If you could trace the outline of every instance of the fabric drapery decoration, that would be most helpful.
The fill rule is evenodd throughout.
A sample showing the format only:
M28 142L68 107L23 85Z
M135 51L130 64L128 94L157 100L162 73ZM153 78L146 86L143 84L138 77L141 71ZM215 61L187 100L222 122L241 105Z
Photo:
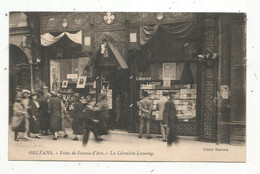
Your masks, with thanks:
M153 26L141 26L140 29L140 44L143 45L145 44L153 37L157 30L159 26L160 25L157 25Z
M176 80L180 80L185 66L185 63L176 63Z
M82 44L82 31L80 31L74 34L68 33L69 32L64 32L57 36L56 37L50 34L51 33L46 33L41 35L41 45L44 46L50 46L57 42L58 41L65 35L67 35L70 40L76 43L81 44Z
M197 81L197 64L195 63L190 63L190 66L193 78L195 84Z
M183 39L190 40L195 39L201 36L202 35L201 26L199 23L195 22L181 22L183 23L169 24L165 24L150 26L144 26L140 27L140 44L143 45L150 41L157 31L159 27L161 28L168 33L170 33L171 34L173 38L179 39Z

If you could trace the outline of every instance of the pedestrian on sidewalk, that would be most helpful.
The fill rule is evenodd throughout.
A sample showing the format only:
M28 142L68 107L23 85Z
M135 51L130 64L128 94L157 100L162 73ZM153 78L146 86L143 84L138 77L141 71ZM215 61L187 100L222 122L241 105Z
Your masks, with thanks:
M169 132L167 138L167 142L168 146L171 146L173 142L176 143L177 143L178 139L177 138L176 133L177 115L175 106L173 102L174 98L174 94L176 94L176 93L172 91L170 92L169 93L169 98L167 102L165 104L165 108L163 112L163 116L165 120L165 124L166 122L169 130Z
M53 140L57 140L58 138L58 133L61 129L62 119L61 114L62 116L62 105L60 100L55 93L51 93L51 96L49 100L49 104L50 122L50 129L53 135Z
M71 112L71 117L73 118L72 125L73 133L75 136L73 140L76 141L78 141L79 140L78 135L83 135L84 131L84 120L83 122L84 114L83 116L84 107L83 103L80 100L80 98L79 93L75 93L74 96L74 102L72 103Z
M64 133L63 139L64 138L68 138L68 135L66 131L65 124L66 110L66 108L61 94L58 94L58 97L61 101L61 116L62 120L61 127L61 131L65 132Z
M30 103L31 107L31 111L30 124L30 132L34 134L35 134L35 138L40 139L39 134L40 118L40 112L39 110L40 106L38 100L37 102L38 96L38 94L36 93L32 93L30 97L31 99Z
M139 134L138 138L142 138L142 136L145 123L146 125L146 129L147 139L151 139L150 132L151 117L152 111L153 101L148 98L149 95L147 91L144 91L142 95L143 95L144 98L138 102L139 108L140 112L141 110L140 125Z
M102 141L104 139L100 136L105 135L107 135L109 131L108 125L109 117L108 108L108 104L106 100L106 95L105 93L101 93L98 98L98 103L94 106L92 110L95 111L96 115L96 119L98 120L97 127L98 134L99 136L98 141Z
M22 101L21 101L24 107L26 112L25 119L25 131L24 138L28 140L31 139L27 136L29 135L30 127L29 119L31 114L31 110L30 99L29 97L31 92L29 90L25 89L23 89L22 92Z
M167 124L167 118L164 117L163 114L165 108L165 104L168 100L168 94L167 92L163 92L163 94L157 103L158 115L157 120L159 121L161 130L162 138L163 142L166 142L167 141L167 137L169 130Z
M14 132L14 139L15 141L19 141L18 136L18 132L24 132L25 136L26 136L25 127L25 121L27 113L25 107L22 103L21 100L22 100L22 96L21 94L17 94L15 104L14 102L13 109L13 114L11 128Z
M47 86L43 86L43 88L41 92L39 92L39 96L40 94L38 101L40 106L39 110L40 114L40 129L43 135L48 135L48 131L50 126L50 113L48 111L48 101L50 97L50 95L48 91L48 87Z
M95 104L94 100L92 96L87 96L87 102L84 111L84 124L85 122L84 131L83 142L83 146L86 146L88 142L90 133L91 132L93 133L96 141L99 142L99 138L98 131L97 127L99 122L97 119L96 114L93 109Z

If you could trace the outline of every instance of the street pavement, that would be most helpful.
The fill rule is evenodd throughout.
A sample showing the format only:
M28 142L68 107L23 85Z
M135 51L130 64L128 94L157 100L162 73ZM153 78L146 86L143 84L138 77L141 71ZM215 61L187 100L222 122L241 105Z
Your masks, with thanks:
M14 133L9 129L9 160L61 160L92 161L226 161L230 162L235 161L240 162L246 159L246 146L237 146L226 144L217 145L214 143L202 142L198 141L181 139L178 143L169 147L158 135L152 135L153 139L146 139L145 136L139 140L137 134L133 134L118 130L110 131L109 135L104 136L104 140L101 142L95 142L92 132L87 146L82 146L82 136L79 141L73 141L74 136L71 129L67 129L69 136L67 139L63 138L63 132L60 132L58 140L52 140L52 136L41 136L41 139L35 139L32 134L30 140L26 140L22 138L23 134L20 132L20 141L14 141Z

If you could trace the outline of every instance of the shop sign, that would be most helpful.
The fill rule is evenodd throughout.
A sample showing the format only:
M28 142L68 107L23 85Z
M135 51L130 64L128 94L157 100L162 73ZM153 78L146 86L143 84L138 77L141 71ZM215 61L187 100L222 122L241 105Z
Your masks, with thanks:
M151 79L151 77L136 77L136 80L139 81L150 81Z
M77 79L78 78L78 74L67 74L67 79Z
M141 87L139 88L144 89L155 89L155 85L151 84L141 84Z

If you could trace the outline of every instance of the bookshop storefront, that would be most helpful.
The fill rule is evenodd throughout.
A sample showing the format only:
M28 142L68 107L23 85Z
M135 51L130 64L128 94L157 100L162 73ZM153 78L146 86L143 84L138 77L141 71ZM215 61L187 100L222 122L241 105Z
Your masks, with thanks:
M165 31L163 27L158 27L152 37L143 44L140 52L135 56L135 75L136 83L135 87L136 101L142 99L142 91L148 91L150 100L153 100L153 121L151 127L151 133L160 133L160 128L158 119L158 112L156 105L159 100L165 91L176 91L174 102L177 112L178 123L177 124L177 135L182 136L190 136L199 137L200 111L200 92L201 84L199 77L201 77L199 69L200 64L196 60L195 53L198 54L200 47L200 35L192 36L193 35L188 35L182 38L166 31ZM137 116L135 119L135 131L138 132L139 128L139 120ZM147 33L146 27L142 28ZM148 31L152 31L150 27Z

